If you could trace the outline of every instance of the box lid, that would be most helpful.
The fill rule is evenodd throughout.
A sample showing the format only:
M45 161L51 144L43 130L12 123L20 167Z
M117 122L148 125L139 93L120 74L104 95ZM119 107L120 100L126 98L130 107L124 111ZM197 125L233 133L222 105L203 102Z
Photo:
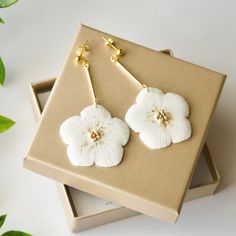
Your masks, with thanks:
M61 74L57 80L43 114L35 135L24 160L25 167L39 173L71 186L151 216L170 222L175 222L178 216L196 164L205 139L214 110L226 76L213 71L164 54L82 25L71 49ZM190 120L193 132L192 138L184 142L172 145L164 149L152 150L143 145L138 135L132 132L129 142L125 149L122 164L112 168L103 168L95 166L89 167L76 167L71 165L67 157L66 148L59 135L59 128L63 121L74 115L79 115L82 109L91 104L91 96L88 81L84 69L74 65L75 52L79 45L88 40L91 49L88 58L90 62L94 88L101 104L109 110L113 116L123 119L128 108L134 103L139 90L136 85L123 74L110 60L113 51L105 47L102 36L113 38L126 53L120 60L126 68L148 86L160 88L163 92L174 92L180 94L186 98L190 105L191 111Z

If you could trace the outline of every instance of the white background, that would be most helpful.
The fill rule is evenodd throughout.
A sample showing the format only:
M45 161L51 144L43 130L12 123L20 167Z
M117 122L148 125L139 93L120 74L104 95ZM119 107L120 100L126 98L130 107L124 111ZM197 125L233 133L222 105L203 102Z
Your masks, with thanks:
M22 160L36 125L29 101L29 82L44 79L58 74L78 28L80 22L155 49L172 48L176 56L200 65L228 74L228 79L225 85L208 137L208 142L222 177L222 181L218 193L214 196L184 204L181 217L175 225L161 222L143 215L107 225L83 232L81 235L183 235L235 235L236 229L236 119L235 99L236 81L236 72L235 68L236 58L236 5L235 1L188 0L174 1L147 1L108 1L50 0L46 1L34 0L21 0L15 5L6 9L0 9L0 16L5 20L6 24L0 26L0 55L6 64L7 76L5 86L0 89L0 114L8 116L17 122L14 128L5 133L0 135L0 213L8 213L8 219L5 225L4 229L14 228L24 230L36 236L63 236L70 235L54 182L22 168Z

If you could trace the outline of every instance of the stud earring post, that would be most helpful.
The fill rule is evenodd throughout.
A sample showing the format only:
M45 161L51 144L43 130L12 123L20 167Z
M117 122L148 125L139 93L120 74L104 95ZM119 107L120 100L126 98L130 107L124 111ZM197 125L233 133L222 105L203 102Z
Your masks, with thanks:
M124 55L123 51L121 50L123 49L117 48L114 46L114 41L110 38L108 38L102 37L105 42L105 45L110 47L114 49L116 52L117 53L121 55Z
M86 41L83 45L79 47L78 51L77 55L78 54L75 58L75 62L83 65L89 67L89 64L87 60L85 59L84 54L84 53L89 51L88 41Z
M105 40L105 45L115 50L116 52L115 54L111 56L111 60L114 62L118 61L119 57L124 55L124 54L123 50L114 46L114 42L111 38L107 38L103 37L104 42Z

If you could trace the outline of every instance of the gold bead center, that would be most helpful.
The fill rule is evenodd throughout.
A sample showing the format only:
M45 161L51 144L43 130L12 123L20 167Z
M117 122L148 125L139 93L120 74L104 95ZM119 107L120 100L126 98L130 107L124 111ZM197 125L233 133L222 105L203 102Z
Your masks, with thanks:
M162 125L167 126L170 122L172 118L172 116L170 112L166 112L163 110L158 110L156 113L156 117L157 121L161 123Z
M101 137L100 133L97 131L89 131L89 136L92 142L94 142L98 141Z

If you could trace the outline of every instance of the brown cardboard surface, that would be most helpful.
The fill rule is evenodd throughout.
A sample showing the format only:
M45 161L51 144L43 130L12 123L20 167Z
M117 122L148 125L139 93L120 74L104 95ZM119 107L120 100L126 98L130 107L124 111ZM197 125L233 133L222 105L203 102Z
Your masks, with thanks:
M100 103L110 111L112 115L123 119L126 111L134 102L139 90L116 66L110 62L110 57L113 52L104 46L101 37L109 35L82 25L68 57L65 65L54 87L41 119L39 126L24 160L24 166L34 171L74 187L135 210L163 220L174 222L177 218L196 163L204 142L212 115L225 79L225 75L200 67L176 58L165 55L121 39L112 36L127 54L120 60L123 65L144 83L149 86L161 88L165 93L169 91L181 94L188 100L191 110L190 120L193 128L193 134L191 139L185 142L173 145L161 150L151 150L145 147L139 139L138 135L132 132L129 143L125 148L125 154L122 162L118 167L104 169L95 166L87 168L81 167L75 167L70 164L66 155L66 148L59 135L60 124L67 118L73 115L78 115L83 108L91 104L91 96L89 90L89 86L84 69L73 64L76 48L88 39L91 49L88 58L91 64L91 72L96 93Z
M117 206L109 210L97 210L93 209L89 214L87 208L85 213L81 213L81 209L91 204L91 197L96 203L98 197L90 195L82 191L70 187L61 183L57 183L58 190L69 226L72 232L76 232L84 230L119 220L139 214L139 213L130 209L120 206L117 210ZM205 144L199 159L189 188L185 197L185 201L193 200L202 197L212 195L219 183L220 178L212 158L208 149L207 144ZM51 90L55 82L55 79L50 79L41 81L33 82L30 87L32 104L37 120L40 118L42 111L45 106ZM84 200L80 199L79 202L74 197L78 198L81 194L84 196ZM101 199L99 201L107 202ZM170 54L170 52L164 51ZM94 202L93 202L92 206L94 206ZM92 209L91 206L88 208Z

